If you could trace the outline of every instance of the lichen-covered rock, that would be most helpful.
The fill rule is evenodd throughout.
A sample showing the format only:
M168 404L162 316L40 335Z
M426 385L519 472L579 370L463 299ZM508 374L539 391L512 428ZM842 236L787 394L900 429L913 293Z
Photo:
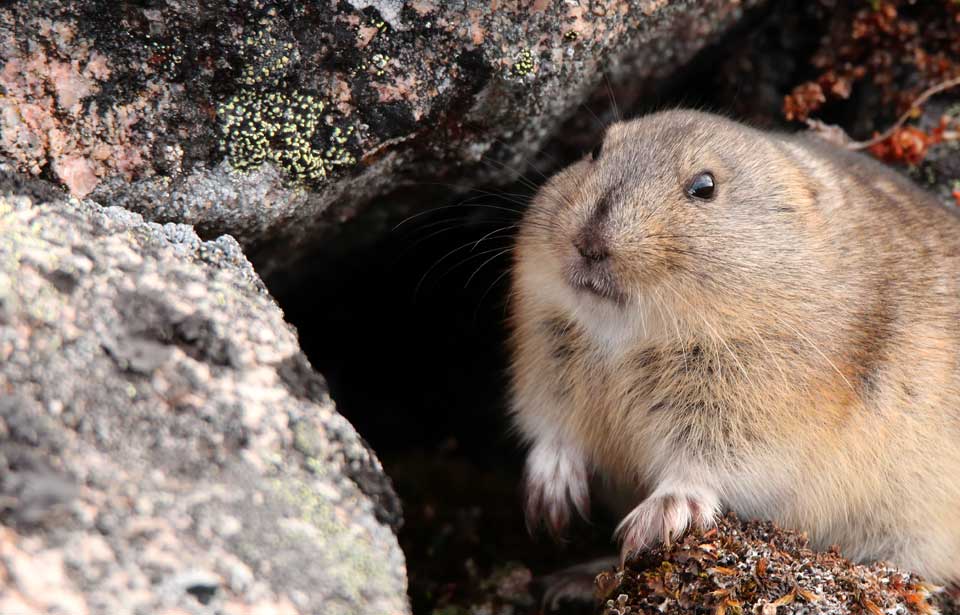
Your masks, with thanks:
M815 552L810 549L805 535L783 530L770 523L741 521L731 514L721 520L717 527L707 532L693 532L671 547L654 550L619 571L606 572L597 577L597 591L603 602L602 615L636 615L653 612L679 615L698 613L776 615L844 615L850 613L905 615L935 613L943 606L949 614L957 611L949 595L913 574L882 563L855 565L835 551Z
M933 134L937 129L948 133L952 136L930 146L922 163L917 168L909 170L916 179L936 193L942 201L952 206L960 206L960 140L956 136L960 131L960 93L941 97L928 103L923 110L916 124L923 130Z
M0 173L0 473L0 613L235 613L405 614L407 610L405 564L392 529L399 521L399 503L375 456L331 403L325 383L300 352L295 334L230 236L203 243L189 226L145 223L139 214L82 200L36 202L49 196L41 186Z
M372 198L405 183L439 181L463 185L514 178L528 159L603 80L603 73L628 76L633 92L668 75L760 0L603 0L506 2L417 0L285 2L278 0L212 0L199 5L166 0L146 4L93 0L23 0L0 9L0 152L22 171L55 179L76 196L88 196L140 212L150 220L195 224L204 234L233 233L265 269L301 252L304 243L353 215Z

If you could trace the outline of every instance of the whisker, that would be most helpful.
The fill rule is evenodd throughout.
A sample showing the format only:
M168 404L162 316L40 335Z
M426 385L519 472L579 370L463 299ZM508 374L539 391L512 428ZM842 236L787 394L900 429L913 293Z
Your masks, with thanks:
M567 205L572 207L575 204L570 200L568 196L549 186L548 179L550 179L534 168L534 170L543 177L544 183L540 185L537 184L515 169L510 167L504 163L493 159L484 157L482 161L489 165L499 165L499 168L508 170L514 173L518 173L518 181L535 191L546 190L548 194L552 195L559 199Z
M457 228L461 228L465 229L473 227L480 227L487 226L491 224L508 223L515 224L517 219L502 217L485 217L479 218L471 218L465 217L455 218L444 218L440 220L428 223L419 224L410 229L410 234L412 235L420 231L424 231L442 225L453 225Z
M475 249L480 243L495 234L504 231L512 230L520 225L515 223L508 226L499 228L483 236L475 242L473 247L471 250Z
M469 285L472 280L480 271L484 267L491 262L497 258L502 255L513 251L513 247L509 247L502 250L496 254L489 258L480 265L467 280L464 286L465 289Z
M465 244L451 250L444 255L430 266L420 279L417 284L414 290L414 297L417 296L422 285L429 274L448 258L457 252L471 246L470 242Z
M615 94L606 71L603 71L603 78L606 85L607 92L614 112L614 116L617 122L623 121L623 118L616 100Z
M704 314L700 311L695 309L680 293L675 293L675 296L686 304L692 313L699 315L703 323L710 331L713 343L720 342L724 347L730 356L744 375L745 379L749 382L750 378L748 373L736 354L729 346L724 338L713 327L709 322ZM718 369L721 364L719 354L717 356L718 364Z
M452 224L421 237L406 246L399 256L404 256L417 247L432 238L448 232L465 229L466 225L460 225ZM504 227L499 227L488 233L474 242L471 240L473 244L473 249L483 241L494 237L495 234L501 231L514 229L518 224L511 224Z
M481 162L496 169L508 171L516 175L517 181L533 190L538 190L539 186L524 174L506 163L484 156L481 160Z
M594 120L599 127L601 131L605 131L608 128L609 124L601 120L587 103L585 101L579 105L586 110Z
M533 170L545 181L549 178L529 160L528 162L529 167ZM500 144L509 150L513 150L513 147L509 144L497 138L493 138L494 142L496 142ZM509 170L515 170L514 168Z
M488 287L486 291L481 295L474 312L474 322L476 322L480 308L486 298L503 278L511 272L511 268L507 266L493 281ZM504 299L503 311L501 316L506 318L506 310L512 297L515 292L514 289L510 289Z
M396 230L403 225L415 219L428 214L443 210L466 207L481 207L501 211L505 211L517 214L523 213L506 207L487 204L481 204L475 203L471 204L465 203L460 203L453 205L435 207L408 217L403 220L391 229L392 232Z
M473 254L459 261L447 270L437 278L438 282L453 272L453 271L469 262L485 256L494 252L502 251L504 248L501 246L496 247ZM511 250L513 248L507 248Z

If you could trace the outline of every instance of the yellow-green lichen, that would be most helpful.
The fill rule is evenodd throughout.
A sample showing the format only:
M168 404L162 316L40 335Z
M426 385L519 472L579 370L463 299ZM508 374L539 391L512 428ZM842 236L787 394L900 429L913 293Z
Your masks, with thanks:
M382 19L377 17L378 18L371 18L367 20L368 24L374 27L381 32L387 31L389 28L388 24Z
M168 75L174 75L185 58L184 53L184 43L180 36L173 34L169 40L160 40L148 37L147 44L152 53L149 63Z
M273 34L272 29L268 26L262 30L258 30L242 39L244 63L239 81L246 85L251 86L274 82L280 79L290 67L292 61L297 58L297 50L292 42L279 40Z
M535 71L535 60L532 52L528 49L522 49L516 54L514 64L512 65L511 72L518 77L524 77Z
M218 108L222 132L221 149L234 169L242 171L258 168L264 161L271 161L293 179L302 182L318 182L323 180L337 167L350 166L356 163L356 159L345 146L355 129L351 125L337 126L324 117L325 103L316 96L295 91L290 93L271 91L242 90Z
M375 69L375 73L377 76L381 76L385 73L385 69L391 58L385 54L377 53L372 56L371 61Z
M281 531L287 535L287 539L296 543L313 542L324 548L324 553L318 555L318 563L324 566L328 577L336 584L340 593L355 603L361 602L364 590L372 587L387 588L394 584L387 563L378 559L379 552L361 527L353 524L350 515L324 495L324 490L297 478L289 476L273 481L273 491L279 498L296 511L297 519L306 522L306 526L297 523L281 524Z

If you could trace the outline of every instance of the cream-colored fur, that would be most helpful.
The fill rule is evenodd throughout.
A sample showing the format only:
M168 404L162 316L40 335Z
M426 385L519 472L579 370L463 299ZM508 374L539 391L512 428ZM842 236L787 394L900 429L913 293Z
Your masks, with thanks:
M672 110L610 127L598 160L583 159L553 177L535 198L518 236L512 280L513 413L518 430L531 447L527 475L529 521L563 530L572 505L586 510L588 476L595 475L628 490L636 506L617 528L625 555L676 537L692 524L708 525L723 508L807 532L816 546L838 544L855 560L885 559L940 581L960 580L960 218L903 177L871 160L813 140L761 132L716 116ZM619 295L613 299L576 287L580 256L573 242L589 224L610 250L606 263ZM714 174L717 188L714 200L700 202L685 195L686 181L704 170ZM604 198L610 211L595 215Z

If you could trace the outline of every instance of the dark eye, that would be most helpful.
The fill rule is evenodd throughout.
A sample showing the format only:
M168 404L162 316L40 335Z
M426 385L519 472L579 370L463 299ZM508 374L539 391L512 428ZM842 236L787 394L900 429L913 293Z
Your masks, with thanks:
M697 174L689 183L686 191L688 196L699 199L705 200L709 200L713 198L715 191L715 180L712 174L708 172Z
M602 146L603 144L602 141L596 145L591 152L592 160L597 160L602 152Z

